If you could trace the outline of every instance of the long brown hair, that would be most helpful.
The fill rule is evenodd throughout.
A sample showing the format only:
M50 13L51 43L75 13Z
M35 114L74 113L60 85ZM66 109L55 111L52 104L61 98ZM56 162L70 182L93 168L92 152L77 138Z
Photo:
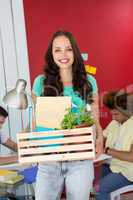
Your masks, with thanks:
M88 82L87 77L85 70L85 68L81 54L77 45L72 34L69 32L60 30L55 33L54 34L50 42L49 43L48 48L45 55L45 61L44 72L45 76L44 85L43 96L57 96L62 94L63 90L63 85L61 81L59 72L59 68L54 61L52 53L52 49L53 41L56 37L63 36L67 37L69 40L71 44L73 51L74 57L74 61L72 66L73 80L73 89L80 95L82 99L86 100L86 101L91 98L92 94L92 87L91 83Z

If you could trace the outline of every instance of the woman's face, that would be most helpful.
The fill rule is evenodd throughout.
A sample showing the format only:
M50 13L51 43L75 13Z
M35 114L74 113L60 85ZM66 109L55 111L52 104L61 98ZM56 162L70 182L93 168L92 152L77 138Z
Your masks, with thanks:
M60 36L56 37L53 41L52 49L52 53L54 61L59 68L62 69L68 68L72 67L72 65L74 61L74 55L72 47L70 42L68 38L64 36Z
M120 123L126 122L125 121L129 118L121 112L116 109L113 109L112 111L111 109L112 119L118 121Z

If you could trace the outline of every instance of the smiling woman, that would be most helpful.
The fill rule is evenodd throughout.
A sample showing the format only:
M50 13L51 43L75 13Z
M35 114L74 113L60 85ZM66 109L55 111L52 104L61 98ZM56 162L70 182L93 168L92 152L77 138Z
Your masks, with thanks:
M92 76L86 74L85 68L81 54L75 41L71 33L66 31L59 30L53 35L52 39L49 44L48 48L45 55L45 60L44 75L40 75L36 78L34 82L32 91L34 99L38 96L70 96L72 100L72 111L79 113L82 109L86 109L86 105L92 103L95 95L99 94L98 93L96 81ZM59 199L60 197L64 182L65 182L65 185L68 199L81 200L88 200L94 176L93 167L93 160L81 160L79 161L63 161L48 163L49 162L40 163L39 165L37 177L36 190L35 194L36 196L36 200L44 200L42 199L52 200ZM99 148L99 153L102 148L102 137L99 131L98 135L100 139ZM98 116L96 120L98 123ZM56 106L55 104L50 106ZM75 183L77 187L75 189ZM42 187L43 184L46 187Z
M54 62L56 63L59 68L60 72L60 75L65 86L73 85L72 84L72 65L74 61L74 56L72 47L70 42L69 39L64 36L62 36L55 38L53 41L53 45L52 50Z

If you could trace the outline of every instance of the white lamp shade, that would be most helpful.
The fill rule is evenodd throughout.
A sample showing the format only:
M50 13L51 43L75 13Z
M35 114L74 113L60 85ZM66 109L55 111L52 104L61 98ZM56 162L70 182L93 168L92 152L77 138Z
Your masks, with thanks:
M5 97L4 95L3 102L10 107L16 108L19 109L26 109L28 106L28 101L27 96L25 92L26 84L27 84L25 80L21 79L18 79L16 85L16 87L12 90L7 93Z

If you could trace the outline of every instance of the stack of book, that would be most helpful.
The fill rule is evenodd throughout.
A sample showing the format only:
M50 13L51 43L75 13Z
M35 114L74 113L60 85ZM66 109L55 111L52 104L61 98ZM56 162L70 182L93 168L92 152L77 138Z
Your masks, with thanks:
M11 184L15 184L21 181L21 179L22 181L24 177L21 175L19 175L17 171L10 170L4 169L0 169L0 183Z

